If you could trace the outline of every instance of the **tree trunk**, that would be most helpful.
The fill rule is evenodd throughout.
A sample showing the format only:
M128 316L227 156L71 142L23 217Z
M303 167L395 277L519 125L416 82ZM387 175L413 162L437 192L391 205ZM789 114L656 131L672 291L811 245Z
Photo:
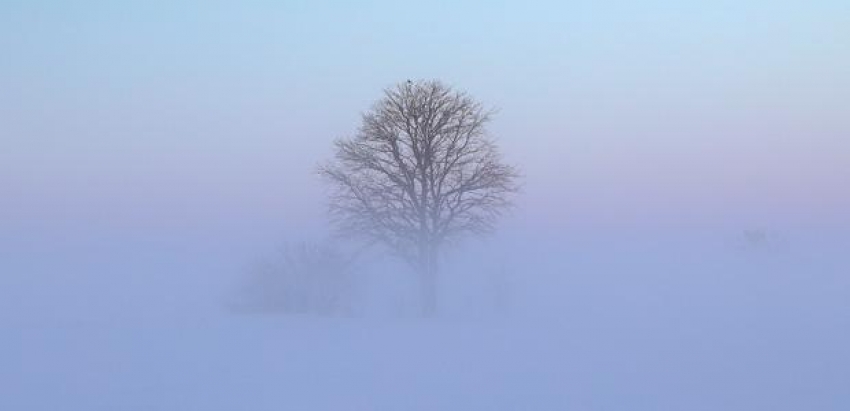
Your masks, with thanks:
M422 314L423 317L432 317L436 315L437 311L438 271L436 247L429 244L422 247L421 261L419 269L420 283L420 299Z

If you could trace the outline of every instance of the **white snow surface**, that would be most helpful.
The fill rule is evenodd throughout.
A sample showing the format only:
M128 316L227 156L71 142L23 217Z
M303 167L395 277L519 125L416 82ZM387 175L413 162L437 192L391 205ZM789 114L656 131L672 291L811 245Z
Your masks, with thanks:
M461 282L446 284L441 317L423 320L412 316L363 314L347 318L271 315L232 315L223 310L218 287L200 280L221 265L175 247L175 253L149 252L134 259L118 251L100 256L35 259L30 255L6 259L3 268L31 274L0 278L0 410L53 411L171 410L421 411L508 410L837 411L850 409L850 283L845 243L796 248L788 253L765 251L741 253L723 247L670 250L670 243L631 247L602 247L554 242L527 252L513 264L511 310L496 315Z

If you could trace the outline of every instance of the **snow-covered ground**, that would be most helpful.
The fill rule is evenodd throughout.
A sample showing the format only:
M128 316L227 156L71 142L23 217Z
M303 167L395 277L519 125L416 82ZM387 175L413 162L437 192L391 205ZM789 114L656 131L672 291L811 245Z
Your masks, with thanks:
M446 292L446 312L440 319L424 320L392 315L349 318L318 318L306 316L231 315L200 296L216 294L199 279L217 263L191 264L200 260L184 253L158 253L160 263L119 268L121 262L136 261L123 254L80 262L78 257L49 263L68 266L72 260L103 273L122 268L123 277L43 277L39 280L5 276L0 331L0 410L161 410L165 411L366 410L528 410L817 411L850 409L850 283L847 258L838 247L831 249L813 247L794 253L710 249L670 252L669 245L603 248L555 244L540 248L512 264L511 309L507 312L476 310L473 293ZM16 268L44 272L49 264L28 258Z
M529 324L434 321L407 322L332 320L312 320L301 318L229 318L212 321L164 325L70 324L64 326L3 328L0 358L3 364L0 409L9 410L843 410L850 404L848 340L833 340L846 331L824 329L821 325L763 325L746 322L713 326L631 323L617 326L577 327L562 323Z

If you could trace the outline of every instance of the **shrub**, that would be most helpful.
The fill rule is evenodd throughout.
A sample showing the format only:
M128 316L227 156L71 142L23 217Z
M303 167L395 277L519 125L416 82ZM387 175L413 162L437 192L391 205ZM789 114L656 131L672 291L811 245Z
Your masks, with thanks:
M239 299L233 308L242 312L288 313L306 313L324 315L342 315L351 313L354 297L354 284L349 259L342 253L329 245L303 243L285 247L273 258L256 265L250 272Z

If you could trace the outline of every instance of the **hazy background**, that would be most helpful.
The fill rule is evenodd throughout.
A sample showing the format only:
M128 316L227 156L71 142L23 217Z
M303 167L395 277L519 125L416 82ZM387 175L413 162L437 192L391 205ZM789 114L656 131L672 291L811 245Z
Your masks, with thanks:
M300 358L313 344L281 349L276 343L302 329L305 341L355 340L329 356L355 370L397 363L419 376L382 403L379 387L397 380L391 375L314 373L316 380L332 379L330 392L358 409L400 409L404 398L444 398L421 409L443 409L458 402L442 377L455 374L434 366L434 358L480 370L483 379L467 397L470 408L495 409L483 399L499 391L508 409L675 409L846 409L850 334L850 114L850 3L843 1L609 1L327 2L309 1L177 2L39 1L3 0L0 4L0 353L0 381L15 382L0 389L9 409L36 409L37 392L55 393L63 404L39 403L45 409L204 409L244 409L240 392L275 393L289 355ZM470 265L508 267L516 328L381 329L372 340L356 324L334 325L328 331L283 323L238 329L279 349L270 365L256 350L228 349L252 345L214 327L184 339L179 328L108 331L98 327L204 323L223 316L222 302L247 266L285 241L325 237L324 190L314 174L316 164L330 157L332 140L355 132L361 113L396 81L441 78L500 110L491 127L509 161L524 170L526 188L497 237L453 251ZM216 357L238 362L242 351L252 351L243 373L266 383L221 390L211 401L208 384L172 385L182 400L143 394L174 366L192 381L192 367ZM476 318L480 272L457 264L447 286L448 318ZM778 240L764 250L745 250L741 232L756 228L768 229ZM401 359L420 356L414 347L385 358L386 348L441 337L421 362L407 364ZM159 359L126 367L142 377L142 388L108 364L134 358ZM172 365L172 358L198 354L197 363ZM483 364L503 365L504 380L493 375ZM83 378L74 371L91 367L91 361L103 362ZM280 401L253 403L256 409L274 409ZM294 409L339 409L338 404L305 406ZM207 357L195 349L216 340ZM505 346L470 343L468 335ZM582 392L570 402L554 393ZM480 352L496 354L503 362L486 361ZM353 379L368 386L343 390ZM379 346L365 355L355 347ZM512 378L538 383L532 389Z

